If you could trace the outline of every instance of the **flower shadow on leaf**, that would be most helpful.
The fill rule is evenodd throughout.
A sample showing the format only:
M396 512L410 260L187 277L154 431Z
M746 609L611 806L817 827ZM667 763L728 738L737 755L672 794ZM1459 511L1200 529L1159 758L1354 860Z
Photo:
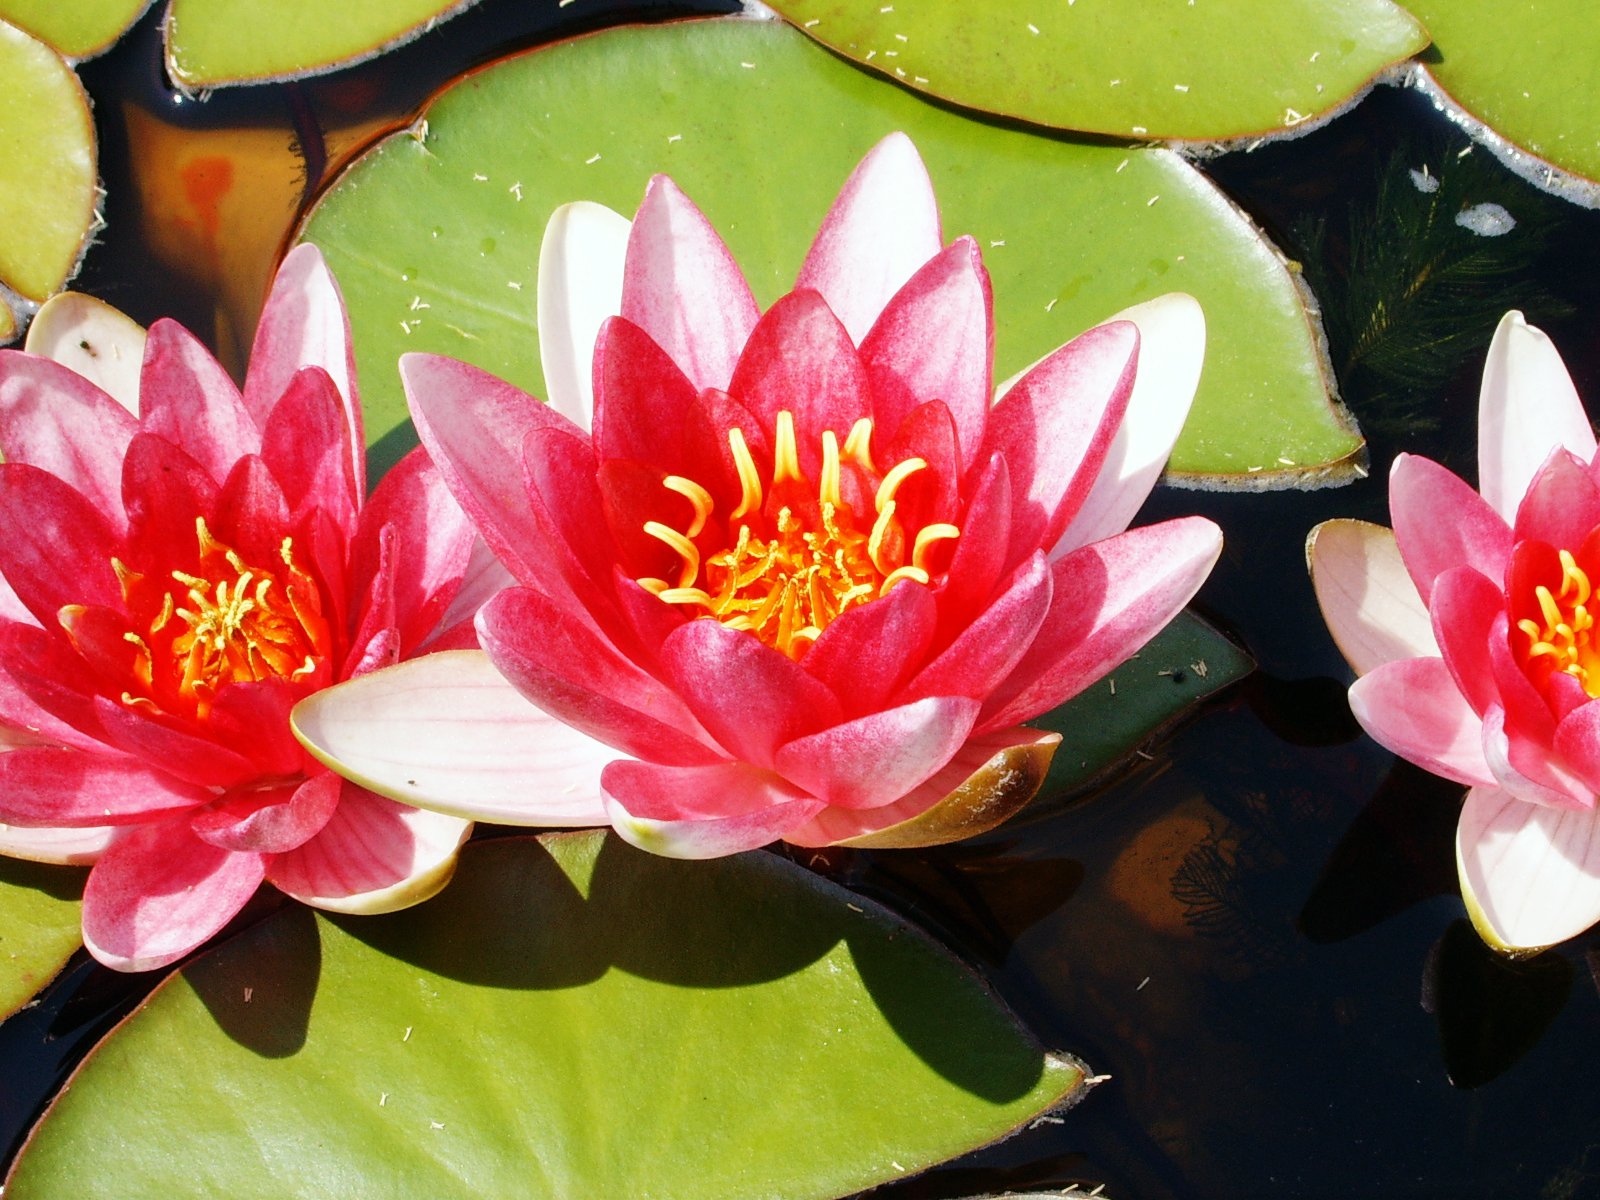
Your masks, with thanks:
M0 857L0 885L33 889L58 900L69 901L78 899L82 893L87 871L81 868L65 868L56 865L36 863L24 860Z
M222 1030L235 1041L266 1058L283 1058L297 1053L305 1043L311 1008L320 980L322 959L320 935L311 910L294 905L278 913L276 919L261 921L211 954L205 955L185 969L184 977Z

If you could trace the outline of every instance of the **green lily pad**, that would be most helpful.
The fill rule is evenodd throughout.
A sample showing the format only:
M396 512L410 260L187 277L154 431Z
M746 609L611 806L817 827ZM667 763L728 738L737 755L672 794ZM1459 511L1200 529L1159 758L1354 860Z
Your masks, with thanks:
M769 0L770 5L823 44L905 85L977 110L1064 128L1129 137L1205 140L1278 132L1331 112L1368 85L1376 74L1427 46L1427 32L1403 9L1388 0L1229 0L1225 4L1107 0L1042 4L1034 0L898 0L890 5L860 0Z
M1041 1049L969 972L927 938L869 902L766 852L698 864L650 857L599 831L471 844L453 885L430 903L394 916L331 919L286 909L183 969L96 1050L35 1130L4 1190L8 1200L62 1196L485 1197L682 1197L694 1200L840 1196L912 1172L1000 1136L1082 1089L1082 1067Z
M971 232L985 249L997 310L996 378L1005 379L1101 319L1166 291L1192 292L1206 308L1210 345L1199 397L1171 462L1175 473L1232 486L1288 486L1347 473L1363 445L1349 418L1330 401L1316 325L1280 256L1202 175L1173 152L1077 142L970 121L844 63L781 23L731 18L609 30L504 60L439 95L415 127L383 140L353 164L310 214L301 235L323 247L351 309L371 436L393 434L380 459L411 443L395 361L406 350L428 350L469 360L536 394L544 393L535 328L536 268L545 222L558 204L589 198L631 215L654 171L671 173L723 233L764 305L787 290L836 191L864 152L890 130L907 130L925 158L940 196L947 237ZM618 119L618 97L650 97Z
M108 48L134 23L150 4L151 0L0 0L0 18L13 24L70 58L79 59L95 55Z
M1201 618L1186 610L1128 661L1074 699L1028 724L1064 735L1040 792L1041 800L1082 789L1134 754L1153 734L1203 700L1249 674L1256 665L1247 653Z
M0 120L0 282L31 301L41 301L61 287L75 269L93 223L96 191L95 139L87 96L74 73L54 50L11 25L0 20Z
M57 975L81 942L80 927L81 895L86 874L84 869L50 866L0 857L0 1021L24 1005Z
M334 5L321 0L171 0L166 24L167 66L173 80L183 86L192 88L300 77L371 58L424 32L428 28L470 6L475 0L342 0Z
M1461 108L1538 161L1512 163L1531 179L1548 186L1556 182L1544 171L1547 165L1600 182L1600 86L1596 86L1595 64L1600 58L1600 26L1593 5L1583 0L1529 0L1513 5L1500 0L1415 0L1408 5L1429 26L1436 48L1424 67L1442 91ZM1600 203L1600 193L1587 189L1588 203Z

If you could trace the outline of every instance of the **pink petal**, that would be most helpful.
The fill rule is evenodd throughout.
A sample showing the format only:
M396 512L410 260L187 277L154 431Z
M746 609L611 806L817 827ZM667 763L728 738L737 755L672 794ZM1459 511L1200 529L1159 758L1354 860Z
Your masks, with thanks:
M1138 353L1138 330L1131 322L1093 328L1044 359L1004 394L991 412L982 457L999 453L1007 463L1012 483L1012 523L1008 561L1019 562L1035 549L1050 549L1057 542L1093 486L1132 393Z
M982 733L1018 724L1067 700L1131 656L1171 620L1197 591L1221 552L1221 531L1207 519L1192 517L1134 529L1081 548L1051 564L1053 589L1049 614L1020 665L987 702L977 728Z
M890 432L915 408L927 400L942 399L955 421L963 471L971 468L983 443L993 379L992 290L975 241L964 236L923 265L889 302L861 344L861 356L871 380L875 425Z
M27 828L0 824L0 855L30 861L62 865L85 865L95 862L119 833L119 827L97 826L70 828Z
M771 766L778 746L840 722L843 713L832 692L797 664L750 633L731 629L710 618L690 621L669 635L662 647L663 676L714 739L734 757L764 768ZM641 753L640 758L661 759Z
M160 764L162 769L179 779L203 787L230 787L253 780L259 774L256 765L241 754L201 737L163 723L162 719L131 709L105 696L95 696L91 702L106 743L147 762Z
M1517 510L1513 527L1515 542L1533 538L1557 548L1578 549L1600 521L1600 486L1591 478L1587 461L1579 461L1568 451L1559 448L1554 450L1535 475Z
M330 772L322 772L303 782L264 788L234 789L191 817L191 829L201 840L227 850L278 853L295 849L317 834L328 822L338 804L342 780Z
M667 686L624 657L594 629L568 616L546 597L529 587L503 590L481 610L478 620L479 640L495 666L518 691L550 715L628 755L662 763L685 765L703 763L715 757L709 739L683 702Z
M277 565L281 560L282 539L291 526L288 504L271 470L260 456L246 456L235 464L210 510L213 533L233 548L248 562ZM174 520L173 536L182 535L193 522L192 517L188 521ZM336 607L342 604L342 597L335 594Z
M140 425L143 430L184 448L218 483L225 479L237 458L260 451L260 429L246 409L232 380L194 335L171 319L160 319L149 330L140 382Z
M1490 647L1497 619L1505 616L1505 598L1499 587L1470 567L1458 567L1443 573L1435 580L1431 611L1432 623L1441 654L1459 691L1478 714L1501 702Z
M315 366L327 371L345 404L345 424L350 433L351 471L357 496L366 494L364 436L349 324L338 288L318 249L307 242L290 249L280 265L258 323L243 392L243 402L259 427L265 427L268 415L288 387L293 374L305 367Z
M1198 301L1183 293L1171 293L1122 311L1100 324L1129 321L1139 327L1140 345L1135 383L1124 415L1090 491L1051 553L1052 558L1124 530L1154 486L1186 421L1199 380L1206 342L1205 320Z
M684 859L714 858L757 848L775 840L822 809L823 804L769 772L744 763L723 763L694 767L667 767L643 762L619 761L606 766L601 779L609 817L618 834L635 846L652 853Z
M402 802L463 817L534 826L579 826L605 823L599 792L600 768L619 753L535 708L503 678L481 651L449 651L427 655L320 692L300 703L292 717L295 734L321 762L374 792Z
M979 702L965 697L932 697L861 717L786 744L778 750L774 764L781 775L831 806L850 809L879 807L899 799L936 773L965 742L978 712Z
M19 599L39 623L48 628L56 627L59 608L72 603L110 607L121 604L121 590L109 560L123 548L111 522L78 492L45 471L20 463L0 463L0 568Z
M439 633L453 630L463 622L470 623L484 603L504 587L515 586L515 579L488 547L481 537L474 537L460 585L438 624ZM430 643L425 642L422 648L427 649Z
M336 811L320 832L300 847L272 858L267 877L278 889L302 902L326 910L346 913L373 914L395 911L422 902L439 892L453 875L458 851L473 827L469 822L453 817L406 807L343 781Z
M1425 605L1430 597L1434 579L1443 572L1458 566L1471 566L1490 580L1504 580L1512 543L1511 528L1482 498L1455 475L1429 459L1402 453L1394 462L1390 477L1390 505L1396 539L1406 566Z
M105 392L131 415L137 417L139 410L139 377L146 339L144 328L112 306L84 293L67 291L55 294L42 306L29 325L25 345L26 352L56 361ZM10 446L0 442L9 458Z
M210 517L217 505L218 485L209 472L177 444L155 435L139 433L131 442L123 462L122 490L128 519L127 544L135 561L126 564L139 570L164 572L175 567L192 569L198 563L197 517ZM218 528L211 532L226 538L228 531ZM249 554L252 547L237 547Z
M290 711L314 686L277 677L228 685L222 688L213 703L207 719L208 732L221 744L237 750L251 761L259 778L292 777L302 774L306 765L304 752L293 737L289 724Z
M1388 749L1436 774L1471 785L1492 785L1495 779L1483 755L1483 724L1457 689L1442 658L1414 658L1379 665L1352 684L1349 695L1351 710L1365 730Z
M537 313L540 356L548 404L585 430L591 428L594 403L592 366L597 335L604 320L621 312L625 256L631 227L627 219L598 203L580 201L558 207L547 222L539 256Z
M1557 724L1553 745L1564 765L1582 778L1584 784L1591 796L1600 795L1600 704L1586 698L1586 702L1579 704Z
M855 716L878 710L922 661L932 638L937 617L936 605L927 588L910 580L893 588L884 598L850 609L835 619L824 630L802 660L803 669L831 690L839 699L848 715Z
M1584 408L1557 351L1544 333L1526 324L1521 313L1512 310L1501 320L1490 346L1482 380L1479 408L1479 488L1490 507L1510 522L1533 479L1554 448L1564 447L1585 463L1595 458L1596 440Z
M859 346L890 301L923 264L940 252L942 241L937 204L927 171L910 139L898 131L887 136L869 151L847 180L823 222L797 278L796 289L813 289L820 293Z
M1007 588L938 655L911 679L901 698L960 694L981 702L1014 671L1032 645L1051 608L1053 585L1051 570L1042 552L1037 551L1016 570Z
M1527 803L1566 809L1575 808L1586 809L1595 806L1595 796L1592 790L1562 762L1558 761L1549 741L1535 741L1519 736L1507 729L1505 710L1493 705L1483 715L1482 752L1494 781L1500 788Z
M54 361L10 350L0 350L0 450L8 462L28 464L54 475L75 489L120 532L124 524L121 508L121 459L139 424L127 410L92 383Z
M321 507L347 537L353 532L361 499L351 467L351 448L342 399L331 378L319 367L307 367L293 374L267 419L262 440L261 455L271 469L295 518L313 507Z
M143 971L165 966L196 948L227 924L255 892L265 874L262 854L230 852L207 844L192 835L184 818L131 829L102 855L89 876L83 899L83 930L85 946L98 961L120 971Z
M71 749L41 746L19 748L0 754L0 816L13 825L78 827L116 825L154 820L204 804L213 797L205 789L189 785L167 773L121 758Z
M976 483L969 486L968 506L959 523L962 530L939 596L941 635L952 636L989 603L1006 567L1010 543L1011 497L1009 472L1003 458L996 454L980 467Z
M1317 600L1334 641L1358 676L1388 661L1439 655L1428 611L1404 567L1394 535L1385 527L1358 521L1337 520L1320 523L1308 536L1306 553Z
M1502 951L1529 952L1573 938L1600 920L1600 810L1555 809L1524 803L1497 788L1473 788L1466 798L1457 831L1456 854L1463 895L1475 926L1489 944Z
M699 210L669 178L659 174L651 179L629 234L623 278L620 314L646 332L673 360L696 387L726 389L741 350L757 321L758 309L743 276L719 235Z

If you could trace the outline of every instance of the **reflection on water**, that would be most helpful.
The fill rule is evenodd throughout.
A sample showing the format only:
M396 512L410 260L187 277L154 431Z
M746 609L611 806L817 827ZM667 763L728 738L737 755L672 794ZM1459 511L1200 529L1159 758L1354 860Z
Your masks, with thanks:
M1372 478L1353 487L1308 494L1232 495L1158 492L1140 521L1199 511L1221 522L1229 542L1201 608L1250 647L1263 671L1155 746L1113 785L962 846L904 853L828 852L801 859L910 915L980 967L1046 1044L1072 1049L1109 1078L1072 1111L954 1165L872 1193L884 1200L927 1200L1082 1183L1116 1197L1600 1197L1600 1007L1594 935L1526 963L1506 964L1486 952L1462 920L1451 849L1460 789L1400 763L1358 734L1343 700L1348 675L1316 615L1300 547L1310 526L1335 515L1385 521L1383 475L1398 449L1427 453L1472 477L1476 387L1488 327L1504 308L1521 306L1555 338L1583 393L1600 399L1600 215L1557 204L1481 164L1451 171L1468 145L1416 96L1381 89L1346 117L1303 139L1213 161L1206 167L1326 291L1333 362L1346 365L1345 398L1372 434ZM176 100L158 79L154 17L118 52L85 68L105 144L109 226L80 283L145 321L173 314L236 352L299 203L365 132L406 115L445 77L495 52L665 5L585 3L579 12L492 0L396 55L320 81L218 94L205 104ZM13 1140L79 1039L128 1005L130 992L105 992L105 973L77 968L48 1001L0 1030L7 1101L0 1138ZM1409 174L1423 165L1464 203L1498 203L1517 222L1474 267L1396 318L1391 281L1427 277L1426 253L1472 257L1449 237L1482 237L1454 224L1421 237L1389 219L1379 197L1429 196ZM1375 353L1370 309L1384 304L1391 347L1430 325L1469 331L1440 354Z

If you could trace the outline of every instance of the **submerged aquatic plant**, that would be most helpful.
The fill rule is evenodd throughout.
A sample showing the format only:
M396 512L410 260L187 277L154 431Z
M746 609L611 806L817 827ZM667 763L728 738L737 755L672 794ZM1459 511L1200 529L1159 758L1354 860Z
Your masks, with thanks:
M243 393L184 328L163 319L150 328L135 388L117 398L50 357L0 350L0 738L0 853L45 861L94 863L83 897L83 938L97 959L120 970L154 969L186 954L224 926L265 880L305 903L344 912L388 911L424 900L448 881L467 822L408 808L341 779L307 757L289 732L288 713L306 695L429 648L470 644L478 589L500 577L473 565L475 534L424 455L409 456L365 499L364 447L343 305L318 250L306 245L285 258L262 316ZM137 357L137 344L104 348Z
M1503 951L1531 951L1575 936L1600 920L1600 640L1594 628L1594 584L1600 580L1600 472L1595 435L1565 368L1549 339L1514 311L1503 318L1491 343L1480 395L1478 492L1431 459L1401 454L1390 473L1392 530L1354 521L1329 521L1312 532L1307 551L1321 608L1338 645L1360 677L1350 689L1351 708L1368 733L1398 754L1440 775L1470 785L1457 830L1458 873L1469 913L1482 938Z
M379 791L442 810L538 825L562 797L593 797L627 840L684 858L725 854L769 843L918 845L989 829L1033 796L1058 738L1020 724L1074 695L1131 655L1190 599L1220 552L1220 531L1199 517L1123 532L1162 468L1192 399L1205 337L1197 303L1169 295L1078 337L993 394L992 298L979 251L970 236L944 246L931 181L909 138L893 134L870 152L843 187L789 293L762 313L720 236L668 177L655 177L632 224L597 205L571 205L554 215L540 261L540 329L550 406L461 361L412 353L400 366L418 431L451 489L520 584L491 599L477 620L482 645L504 681L477 654L435 656L315 697L295 712L297 731L324 761Z

